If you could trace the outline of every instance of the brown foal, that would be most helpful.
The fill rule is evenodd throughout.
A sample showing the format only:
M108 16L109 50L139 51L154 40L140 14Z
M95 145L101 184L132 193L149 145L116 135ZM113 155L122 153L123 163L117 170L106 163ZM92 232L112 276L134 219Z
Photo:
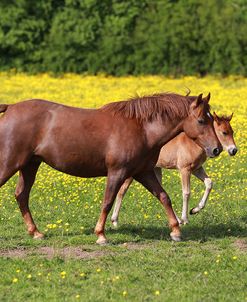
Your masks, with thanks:
M29 233L35 238L42 238L43 234L36 227L28 206L30 191L34 183L36 174L41 163L44 162L55 169L68 174L81 177L88 177L107 176L107 182L100 215L94 231L98 237L97 243L102 244L106 243L105 230L105 223L118 191L126 179L132 176L158 198L166 210L173 240L179 241L181 237L179 224L168 196L159 183L154 172L154 167L157 161L161 147L170 140L183 131L204 149L208 156L215 157L223 150L213 128L213 121L208 103L210 98L210 93L206 98L191 96L183 96L176 94L161 93L154 95L108 104L98 109L87 109L75 108L43 100L30 100L11 105L0 105L0 112L5 112L0 119L0 144L1 148L0 167L0 187L19 170L19 179L16 189L15 195Z
M158 159L155 170L156 176L162 185L162 177L161 168L171 169L175 169L179 170L181 177L183 197L183 203L182 216L181 220L177 218L180 224L184 224L188 223L188 204L190 196L190 183L191 173L204 182L206 188L203 196L197 207L191 209L190 213L195 214L205 207L209 195L212 188L212 182L206 173L202 166L207 158L205 151L201 148L191 139L184 133L180 133L180 134L163 146ZM226 116L218 117L214 112L214 128L217 136L224 150L228 151L229 155L232 156L238 152L234 141L232 128L230 124L232 117L232 115L228 117ZM114 226L117 227L119 213L124 196L133 180L133 178L129 178L124 182L117 195L113 213L111 219Z

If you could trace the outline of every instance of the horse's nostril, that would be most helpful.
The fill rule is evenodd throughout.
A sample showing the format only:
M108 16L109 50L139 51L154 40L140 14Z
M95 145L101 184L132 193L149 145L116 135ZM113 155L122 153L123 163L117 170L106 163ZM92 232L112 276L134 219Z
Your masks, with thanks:
M220 152L219 148L214 148L213 150L213 154L216 156L220 154Z
M237 153L238 149L237 148L233 148L232 151L232 155L235 155Z

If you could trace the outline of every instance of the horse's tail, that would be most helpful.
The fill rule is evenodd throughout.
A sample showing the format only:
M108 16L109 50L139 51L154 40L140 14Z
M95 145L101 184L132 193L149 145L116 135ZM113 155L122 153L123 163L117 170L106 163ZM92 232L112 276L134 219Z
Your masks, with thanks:
M0 113L5 112L7 109L9 105L5 104L0 104Z

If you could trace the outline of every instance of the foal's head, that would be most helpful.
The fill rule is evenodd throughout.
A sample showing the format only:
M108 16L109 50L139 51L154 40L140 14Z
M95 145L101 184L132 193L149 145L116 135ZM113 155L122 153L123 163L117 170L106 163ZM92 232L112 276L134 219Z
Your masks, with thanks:
M233 136L233 130L230 124L233 114L229 116L223 116L219 117L214 111L213 118L214 116L214 126L216 134L224 150L228 151L228 152L230 156L234 156L237 152L238 150L235 144L235 142Z
M219 155L222 150L222 147L215 133L213 125L213 118L209 111L210 107L209 108L210 93L207 97L203 98L201 93L191 104L189 110L189 114L184 123L183 128L184 132L191 138L201 147L206 151L207 156L212 157Z

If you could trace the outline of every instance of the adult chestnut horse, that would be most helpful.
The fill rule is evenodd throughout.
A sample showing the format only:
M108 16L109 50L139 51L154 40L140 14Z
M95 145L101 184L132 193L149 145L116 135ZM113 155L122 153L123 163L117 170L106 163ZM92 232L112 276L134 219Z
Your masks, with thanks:
M209 104L210 94L203 99L202 94L197 97L163 93L109 104L97 109L85 109L75 108L43 100L34 99L11 105L0 105L0 112L5 112L0 121L0 148L1 152L0 165L0 187L13 175L19 170L19 179L16 189L15 195L28 230L29 234L36 238L40 238L44 235L39 232L32 218L28 204L30 191L40 164L44 162L58 170L71 175L82 177L88 177L107 176L107 182L99 220L95 228L95 232L98 237L97 243L102 244L106 243L106 238L104 232L106 219L118 191L125 180L131 175L160 200L166 210L171 230L171 238L176 241L180 240L180 228L167 193L163 190L156 177L153 169L157 161L160 149L166 143L182 131L197 142L206 151L208 156L214 157L221 152L221 146L215 134L213 126L213 120L209 112Z

